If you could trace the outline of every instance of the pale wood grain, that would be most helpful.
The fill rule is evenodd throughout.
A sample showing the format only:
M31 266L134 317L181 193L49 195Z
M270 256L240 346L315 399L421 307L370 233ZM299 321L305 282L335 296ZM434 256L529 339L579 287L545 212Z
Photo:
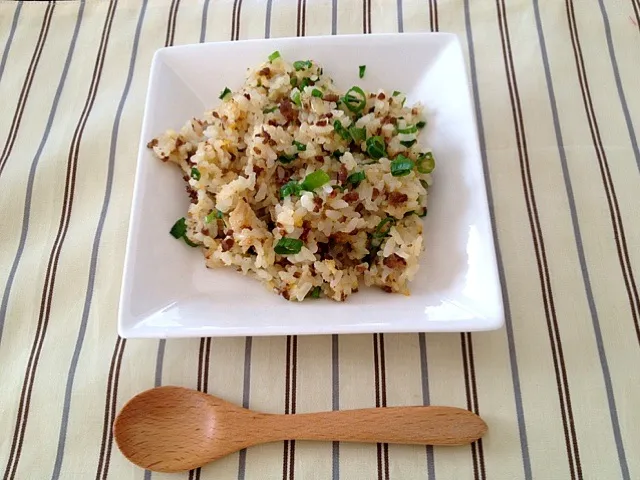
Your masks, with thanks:
M290 415L265 414L242 408L213 396L185 388L167 386L149 390L134 397L123 407L114 424L114 435L121 452L135 464L150 470L167 472L184 471L200 466L234 452L257 444L291 439L304 440L445 445L463 445L478 440L488 430L485 422L472 412L454 407L428 406L391 407Z

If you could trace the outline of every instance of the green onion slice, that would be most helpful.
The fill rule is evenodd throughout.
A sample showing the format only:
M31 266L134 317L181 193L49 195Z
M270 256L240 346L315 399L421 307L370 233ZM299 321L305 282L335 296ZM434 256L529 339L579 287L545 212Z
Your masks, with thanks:
M330 177L325 171L321 170L316 170L306 176L304 180L300 185L302 190L312 191L322 186L330 181Z
M311 290L311 291L309 295L310 297L315 299L320 298L321 291L321 287L317 286Z
M359 78L363 78L366 70L366 65L363 65L359 66Z
M322 98L323 96L323 95L322 91L316 88L314 88L311 93L313 97Z
M349 127L348 131L350 135L356 143L360 143L366 139L366 129L364 128L358 128L353 125Z
M211 223L213 220L218 219L222 219L223 217L223 213L218 210L214 208L210 213L206 215L205 219L205 223Z
M386 156L385 144L383 138L380 136L376 136L370 137L366 140L366 146L367 152L371 158L377 160L385 156Z
M375 230L373 234L374 237L381 238L386 237L389 233L391 229L396 223L396 219L392 217L386 217L377 225Z
M263 110L263 114L266 114L271 113L278 109L278 106L272 106L274 107L267 108Z
M270 54L268 58L270 62L272 62L277 59L281 57L281 55L279 51L275 51L271 54Z
M280 195L283 199L288 196L299 195L301 188L297 181L293 180L283 185L280 190Z
M308 86L311 85L311 81L309 78L305 77L304 77L301 82L301 88L303 89Z
M277 243L274 248L275 253L281 255L298 254L301 250L303 245L303 241L298 239L283 237Z
M297 141L293 141L293 145L295 145L298 151L305 151L307 147L306 146L306 145Z
M228 96L227 95L231 94L231 90L227 87L225 87L225 88L221 93L219 96L219 99L224 99Z
M417 215L421 218L423 218L427 216L428 210L426 207L423 209L423 213Z
M353 188L357 188L361 182L365 180L366 178L365 172L361 171L359 172L355 172L349 175L346 180L346 183L349 184L353 185Z
M290 84L292 87L296 87L298 83L298 81L297 77L294 76L290 78Z
M346 93L342 100L351 112L357 113L363 110L366 105L366 95L362 89L357 86L352 86Z
M412 147L417 141L416 139L412 139L414 140L406 141L400 141L400 144L408 148Z
M195 179L196 181L200 180L201 176L201 174L197 167L192 167L191 170L190 174L191 178Z
M296 61L293 63L293 67L294 67L296 71L298 71L306 69L311 68L312 64L312 62L307 60L308 61Z
M403 155L398 155L395 160L391 161L391 174L395 177L406 176L411 172L415 165L414 161L408 158Z
M294 105L295 104L299 107L301 107L301 102L300 91L296 90L292 92L291 100L293 101Z
M278 161L279 161L283 164L288 164L295 160L296 159L296 155L287 155L283 154L283 155L278 156Z
M435 160L432 153L428 152L419 156L416 162L418 172L424 174L429 174L434 170L435 166Z
M399 95L402 93L399 91L393 91L393 92L392 96L394 97Z
M423 128L426 126L426 122L424 121L419 121L416 125L418 129L422 129Z
M186 221L184 217L183 217L178 220L175 223L171 228L170 233L174 238L178 239L182 238L188 246L194 247L198 247L199 245L191 241L186 235L187 228L186 225Z
M351 136L349 132L346 128L344 128L340 120L335 120L333 125L335 130L344 140L349 141L351 140Z
M172 227L169 233L175 238L178 239L182 238L186 233L187 229L186 224L186 219L183 217L178 220L175 223Z
M397 132L401 134L412 134L418 132L418 127L415 125L408 125L404 128L399 128L398 127Z

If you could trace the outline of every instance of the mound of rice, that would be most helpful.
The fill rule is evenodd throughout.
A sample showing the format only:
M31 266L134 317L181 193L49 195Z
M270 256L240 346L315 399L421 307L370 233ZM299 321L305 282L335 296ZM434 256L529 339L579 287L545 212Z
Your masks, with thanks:
M291 301L324 296L341 302L359 289L359 283L409 295L408 283L417 273L419 256L423 250L422 217L426 215L428 186L434 165L432 153L418 144L417 137L424 124L420 105L405 106L405 96L399 92L366 92L355 86L345 93L337 91L332 81L314 61L299 61L289 64L275 51L267 62L248 72L246 82L236 93L226 89L220 96L222 103L199 119L192 119L178 132L170 130L148 143L158 158L180 166L191 201L186 217L177 221L170 233L203 250L207 267L230 267L259 279L270 289Z

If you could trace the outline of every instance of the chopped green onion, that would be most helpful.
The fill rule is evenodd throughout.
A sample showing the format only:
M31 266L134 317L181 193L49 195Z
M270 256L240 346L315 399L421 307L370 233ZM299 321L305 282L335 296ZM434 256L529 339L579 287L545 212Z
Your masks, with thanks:
M183 217L178 220L175 223L172 227L169 233L175 238L178 239L182 238L186 233L187 229L186 225L186 221L184 217Z
M432 153L428 152L419 156L417 160L417 169L420 173L425 174L429 174L434 170L435 166L435 160Z
M396 222L396 219L392 217L386 217L378 224L374 232L371 236L371 246L375 251L380 247L384 239L384 238L388 236L391 229Z
M215 219L222 219L223 217L223 213L218 210L214 208L205 218L205 223L210 223Z
M352 86L346 93L342 100L350 111L354 113L357 113L363 110L366 105L366 95L362 89L357 86Z
M316 88L314 88L311 93L313 97L322 98L323 96L323 95L322 91Z
M397 132L401 134L412 134L418 132L418 127L415 125L408 125L404 128L399 128L398 127Z
M358 128L353 125L348 129L350 135L356 143L360 143L366 139L366 129L364 128Z
M374 237L384 237L388 235L391 229L396 222L396 219L392 217L386 217L378 224L373 234Z
M349 141L351 140L351 136L348 130L344 128L340 120L335 120L333 125L335 130L344 140Z
M321 287L317 286L311 290L311 291L309 295L310 297L315 299L320 298L321 291Z
M267 108L263 110L263 114L266 114L271 113L278 109L278 106L272 106L274 107Z
M300 252L304 244L302 240L284 237L277 242L274 248L275 254L283 255L296 254Z
M302 80L301 84L300 84L302 89L303 89L308 86L311 85L311 81L309 78L305 77Z
M365 73L366 67L366 65L362 65L360 66L359 67L359 78L363 78Z
M377 160L385 156L386 156L385 144L383 138L380 136L376 136L370 137L366 140L366 146L367 152L371 158Z
M399 95L402 93L399 91L394 91L392 95L394 97Z
M293 141L293 143L296 147L298 151L305 151L306 149L306 145L302 143L295 141Z
M278 161L279 161L283 164L288 164L295 160L296 159L296 155L283 155L285 154L278 156Z
M339 150L334 150L336 151L332 152L331 156L337 159L338 159L343 156L345 152L343 152Z
M219 96L219 99L225 99L231 92L231 90L227 87L225 87L225 88L221 93Z
M392 161L390 167L392 176L396 177L405 176L411 172L415 165L414 161L408 158L403 155L398 155L395 160Z
M187 228L186 225L186 221L184 216L177 221L175 223L171 228L170 233L174 238L178 239L182 238L186 244L192 247L198 247L199 245L191 241L186 235Z
M282 57L281 56L279 51L275 51L271 54L270 54L268 58L270 62L272 62L278 58Z
M418 129L422 129L423 128L426 126L426 122L424 121L419 121L416 125Z
M190 174L191 178L195 179L196 181L200 180L201 176L201 174L197 167L192 167L191 170Z
M400 141L400 144L408 148L412 147L417 141L416 139L412 139L414 140L406 141Z
M306 176L304 180L300 185L302 190L312 191L322 186L330 181L330 177L325 171L321 170L316 170Z
M313 62L309 61L296 61L293 63L293 67L294 67L296 71L298 71L306 69L311 68Z
M346 183L349 184L353 185L353 188L357 188L361 182L365 180L366 178L365 172L361 171L359 172L355 172L349 175L346 180Z
M297 77L293 76L290 80L290 84L292 87L296 87L298 83L298 81Z
M417 213L413 210L406 212L403 217L404 218L405 218L411 215L412 215Z
M427 182L425 180L421 179L420 178L420 182L424 189L427 190L428 190L429 186Z
M193 242L185 235L183 238L183 239L187 245L188 245L191 247L199 247L200 245Z
M280 194L281 198L283 198L294 195L299 195L301 188L297 181L293 180L283 185L280 190Z
M301 103L300 91L297 91L297 90L292 93L291 99L295 105L296 104L300 108L302 104Z
M426 207L423 209L423 213L418 215L421 218L423 218L427 216L428 210Z

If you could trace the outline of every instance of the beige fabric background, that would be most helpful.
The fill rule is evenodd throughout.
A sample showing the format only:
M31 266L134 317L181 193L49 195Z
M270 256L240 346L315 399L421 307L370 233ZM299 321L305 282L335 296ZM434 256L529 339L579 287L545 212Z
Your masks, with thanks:
M6 479L340 479L640 479L640 303L637 284L640 273L640 156L637 139L640 116L640 2L636 0L197 0L0 2L0 471ZM499 331L474 334L423 334L149 341L118 339L115 325L138 139L152 52L163 45L264 37L380 32L439 30L457 33L466 49L506 290L507 326ZM152 475L129 464L114 446L110 432L115 413L133 394L158 384L174 384L203 389L258 410L277 412L429 403L461 406L479 412L491 427L486 438L472 447L427 449L423 447L294 443L260 446L184 475Z

